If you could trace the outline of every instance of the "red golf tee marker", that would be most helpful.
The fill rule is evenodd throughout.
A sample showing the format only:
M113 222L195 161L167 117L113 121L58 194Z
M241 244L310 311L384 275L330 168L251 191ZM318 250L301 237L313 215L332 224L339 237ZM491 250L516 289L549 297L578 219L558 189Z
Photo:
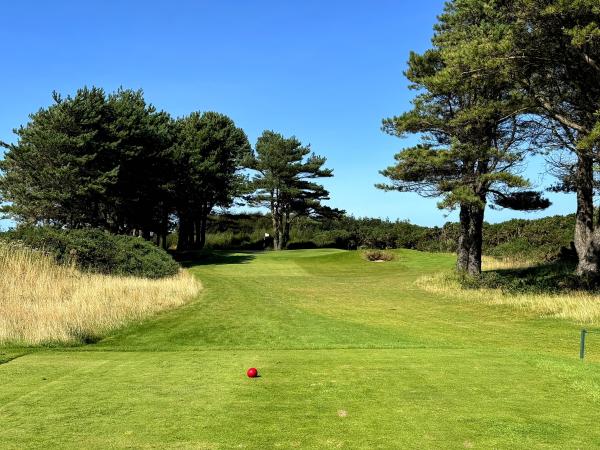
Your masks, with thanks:
M249 368L247 371L247 376L250 378L254 378L258 376L258 370L255 368Z

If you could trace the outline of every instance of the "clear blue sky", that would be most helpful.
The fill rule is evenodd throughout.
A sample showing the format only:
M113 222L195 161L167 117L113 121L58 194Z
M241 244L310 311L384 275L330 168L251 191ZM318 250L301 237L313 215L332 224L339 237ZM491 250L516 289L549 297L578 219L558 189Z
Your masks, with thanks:
M436 209L435 200L425 200L413 194L387 193L376 190L373 185L382 180L377 171L392 163L394 153L410 142L384 135L380 130L381 119L409 109L412 95L402 74L410 50L423 51L428 47L436 15L442 10L443 0L397 1L195 1L22 1L4 2L0 7L0 43L3 65L0 75L0 139L13 142L12 128L27 122L28 114L50 103L52 89L68 95L83 85L96 85L112 91L120 86L144 89L147 100L177 117L195 110L214 110L227 114L246 131L253 144L264 129L272 129L311 144L314 151L327 157L336 177L325 182L332 194L331 204L358 216L407 219L416 224L435 225L456 217ZM508 211L488 211L487 220L493 222L510 218L569 213L574 210L574 198L566 195L550 195L555 205L541 214L521 214ZM527 173L535 183L548 184L552 179L538 175L545 167L540 160L529 167Z

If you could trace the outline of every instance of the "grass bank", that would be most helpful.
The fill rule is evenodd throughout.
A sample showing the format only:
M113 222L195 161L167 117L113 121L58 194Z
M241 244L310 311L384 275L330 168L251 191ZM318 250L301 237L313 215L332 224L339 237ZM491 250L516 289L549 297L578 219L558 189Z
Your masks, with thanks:
M131 321L140 320L159 311L179 306L194 297L200 289L200 283L184 271L173 277L156 280L130 277L121 277L83 273L72 267L58 265L52 257L19 245L0 242L0 343L22 344L27 345L86 342L96 341L108 332Z

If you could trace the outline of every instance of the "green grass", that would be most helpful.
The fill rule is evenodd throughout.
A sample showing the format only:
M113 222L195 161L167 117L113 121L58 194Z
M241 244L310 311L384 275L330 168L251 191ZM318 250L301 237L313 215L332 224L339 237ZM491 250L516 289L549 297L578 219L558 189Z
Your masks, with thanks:
M394 262L368 263L358 253L333 250L310 250L278 253L222 253L188 264L206 288L198 299L184 307L125 328L94 345L45 349L0 349L0 362L14 358L0 366L0 422L3 448L347 448L587 448L600 447L600 334L590 334L585 364L578 360L579 324L542 318L523 311L423 293L413 282L422 274L452 268L452 256L397 250ZM245 368L257 366L262 376L253 380L245 378Z

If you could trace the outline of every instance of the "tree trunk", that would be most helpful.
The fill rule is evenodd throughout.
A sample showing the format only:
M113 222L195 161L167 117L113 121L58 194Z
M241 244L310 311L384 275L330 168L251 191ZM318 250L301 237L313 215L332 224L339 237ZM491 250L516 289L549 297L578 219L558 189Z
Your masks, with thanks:
M271 194L272 199L271 202L271 210L273 229L273 246L274 250L278 251L282 249L282 229L281 227L282 223L281 210L276 200L273 191Z
M272 214L273 218L273 244L274 250L278 251L282 249L282 237L281 222L281 218L278 211L276 211Z
M458 272L467 272L469 263L470 239L470 208L466 205L461 205L459 217L460 220L459 225L460 229L457 250L457 259L456 268Z
M179 230L177 249L178 251L182 251L189 250L190 246L190 237L193 230L193 223L189 221L185 215L179 214Z
M579 154L576 168L577 202L577 209L574 239L574 243L578 258L578 263L576 271L577 275L594 275L598 273L598 246L595 238L593 239L594 230L593 184L593 158L585 154Z
M469 275L478 275L481 273L482 257L483 227L483 223L485 207L485 203L484 206L472 206L470 209L470 226L469 239L470 243L468 263L468 271Z
M288 243L289 243L290 231L290 214L287 210L284 217L284 221L281 248L286 248Z
M196 226L197 226L196 248L198 249L202 249L205 245L206 241L206 232L207 218L206 216L202 216L197 222Z
M196 218L193 222L193 238L192 247L194 250L198 250L202 247L200 247L201 235L201 229L200 220L202 219Z
M160 235L161 245L164 250L168 250L167 242L169 219L168 214L164 208L161 226L161 230Z

